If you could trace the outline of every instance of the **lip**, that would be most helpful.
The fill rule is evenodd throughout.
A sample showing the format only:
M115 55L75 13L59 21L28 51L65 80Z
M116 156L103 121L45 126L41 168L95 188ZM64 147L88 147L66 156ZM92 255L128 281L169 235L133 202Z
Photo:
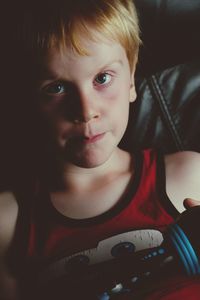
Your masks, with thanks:
M104 133L102 133L88 137L83 137L83 142L86 144L91 144L101 140L105 135L105 131Z

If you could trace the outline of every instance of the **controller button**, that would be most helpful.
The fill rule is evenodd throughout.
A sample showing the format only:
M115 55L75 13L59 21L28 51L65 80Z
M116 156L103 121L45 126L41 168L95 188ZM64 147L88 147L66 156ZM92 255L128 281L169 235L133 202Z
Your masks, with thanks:
M77 269L81 267L86 266L89 264L89 257L85 255L78 255L73 257L68 261L66 262L65 267L68 272L69 268L70 270L75 269Z
M133 283L137 282L139 278L136 276L132 278L131 279L132 284Z
M120 292L123 288L123 286L120 282L119 284L116 284L116 286L110 290L111 295L112 294L116 294Z
M163 254L165 253L165 250L162 248L161 247L158 251L158 253L162 255Z
M111 255L116 258L124 256L128 254L134 253L135 251L135 245L133 243L129 242L122 242L114 246L111 250Z

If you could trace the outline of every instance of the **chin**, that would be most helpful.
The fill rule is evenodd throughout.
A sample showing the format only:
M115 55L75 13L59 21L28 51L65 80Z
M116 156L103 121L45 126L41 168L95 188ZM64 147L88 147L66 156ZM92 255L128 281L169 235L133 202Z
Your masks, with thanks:
M101 159L92 160L84 159L80 159L78 160L74 160L73 163L75 165L82 168L88 168L86 169L94 168L98 167L104 164L107 160L108 159L103 159L105 160Z
M84 168L95 168L100 166L107 162L111 156L111 153L106 153L101 151L98 153L91 153L87 155L82 155L75 157L71 160L75 165Z
M94 145L89 145L85 147L80 147L78 151L77 147L71 148L70 149L66 147L64 153L63 151L64 157L63 155L64 160L65 160L79 167L84 168L95 168L105 164L108 160L109 161L115 151L117 147L115 142L110 142L108 141L107 143L99 144L92 146Z

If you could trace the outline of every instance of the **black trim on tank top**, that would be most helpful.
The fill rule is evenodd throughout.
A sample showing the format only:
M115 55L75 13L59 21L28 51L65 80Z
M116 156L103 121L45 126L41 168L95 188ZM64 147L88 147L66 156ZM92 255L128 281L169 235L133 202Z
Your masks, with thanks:
M157 154L157 166L156 164L157 172L156 183L157 187L160 197L160 202L166 211L172 218L176 219L180 214L173 204L167 194L166 189L166 174L165 169L164 154L163 154L159 152Z
M88 218L82 219L75 219L67 217L61 214L53 205L50 199L49 193L46 193L45 201L46 213L49 212L49 218L53 218L59 222L59 223L74 227L79 226L90 226L104 222L114 217L120 213L123 209L129 205L133 198L136 193L140 183L142 173L143 163L143 155L141 152L137 152L133 154L132 155L132 162L134 167L134 171L130 181L124 194L121 199L114 207L107 211L95 217Z

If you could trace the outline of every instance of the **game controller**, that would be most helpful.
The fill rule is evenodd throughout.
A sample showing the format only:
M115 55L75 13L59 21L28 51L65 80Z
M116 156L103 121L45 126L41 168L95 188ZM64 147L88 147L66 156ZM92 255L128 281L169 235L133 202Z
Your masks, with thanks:
M40 274L39 280L43 286L51 282L54 283L56 296L60 290L60 294L69 293L69 291L73 293L79 292L88 295L87 299L98 299L103 300L112 299L117 295L130 292L135 293L145 290L148 285L155 284L156 280L166 274L171 275L175 272L181 273L190 276L198 276L200 273L200 243L198 237L199 225L200 207L193 207L187 211L183 212L177 220L167 228L163 234L159 231L154 229L133 231L120 234L101 241L96 248L77 253L54 262ZM90 291L93 296L89 298Z
M62 258L52 263L45 268L40 274L38 278L39 284L43 284L59 278L64 276L69 277L71 282L75 277L77 281L80 274L80 270L87 267L98 266L103 263L107 263L112 261L112 264L121 257L128 256L132 255L142 250L145 250L157 247L163 242L163 236L161 232L157 230L153 229L144 229L142 230L136 230L123 233L113 236L99 242L96 248L90 249L76 253L70 256Z

